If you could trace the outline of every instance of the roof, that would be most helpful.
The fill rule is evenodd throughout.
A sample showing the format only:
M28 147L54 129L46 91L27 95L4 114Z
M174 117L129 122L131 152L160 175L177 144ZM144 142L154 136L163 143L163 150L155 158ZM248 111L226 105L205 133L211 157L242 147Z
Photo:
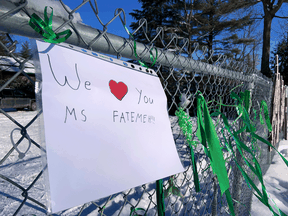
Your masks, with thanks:
M0 71L14 72L18 72L20 64L12 57L6 56L0 56ZM30 60L26 62L24 68L25 68L24 70L26 73L35 74L35 68L32 60ZM21 62L25 60L24 59L20 57L18 58Z

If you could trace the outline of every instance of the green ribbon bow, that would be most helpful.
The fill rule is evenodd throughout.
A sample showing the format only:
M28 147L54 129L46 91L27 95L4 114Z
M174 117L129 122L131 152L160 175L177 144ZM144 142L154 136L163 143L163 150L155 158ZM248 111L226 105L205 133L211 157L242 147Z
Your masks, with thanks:
M54 8L50 7L52 11L50 16L48 19L47 12L47 7L46 5L44 12L44 21L37 15L34 12L32 15L30 21L29 19L29 24L35 31L39 33L45 38L42 39L46 42L51 43L60 43L65 41L70 37L72 33L71 30L66 30L57 34L53 32L52 25L53 9ZM60 38L61 35L65 35L65 36Z

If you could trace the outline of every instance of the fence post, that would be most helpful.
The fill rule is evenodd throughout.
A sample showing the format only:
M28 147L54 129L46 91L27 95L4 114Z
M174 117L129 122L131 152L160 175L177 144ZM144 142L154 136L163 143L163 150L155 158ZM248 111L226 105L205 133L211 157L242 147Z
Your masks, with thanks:
M288 121L287 116L287 110L288 100L287 95L288 97L287 92L287 86L285 89L285 94L286 94L285 98L285 102L284 115L284 137L287 141L287 119Z
M280 81L280 77L278 65L278 55L276 55L276 74L273 76L275 77L274 82L274 88L272 105L271 120L272 129L271 136L271 144L275 147L277 140L279 136L279 114L280 108L279 110L280 102L280 88L281 86ZM272 151L272 147L268 147L270 153ZM272 162L270 161L269 161L270 163Z
M241 171L235 166L235 174L232 185L232 190L233 192L232 199L237 201L239 202L234 202L234 208L235 216L238 216L239 214L239 204L241 196L241 191L243 180ZM238 162L239 166L243 167L243 160L241 155L238 149L236 149L236 159Z
M163 180L161 179L156 181L156 194L157 204L158 216L165 216L165 206L164 199L163 184Z

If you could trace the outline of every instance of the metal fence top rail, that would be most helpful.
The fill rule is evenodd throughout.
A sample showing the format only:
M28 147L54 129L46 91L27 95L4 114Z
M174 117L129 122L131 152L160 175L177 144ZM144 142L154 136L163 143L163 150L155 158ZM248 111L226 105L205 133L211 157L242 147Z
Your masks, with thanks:
M73 22L76 8L67 14L62 14L62 17L53 15L53 28L57 32L64 30L69 29L74 33L65 41L69 44L111 55L117 55L118 59L122 57L137 60L134 53L134 42L131 38L128 39L107 33L107 27L110 23L103 25L103 31L93 28L75 20ZM224 55L220 55L218 59L212 65L205 62L193 59L193 56L189 58L184 55L183 45L178 53L169 50L168 47L160 48L156 48L158 51L158 56L156 64L181 69L185 69L186 73L202 73L215 74L226 77L249 82L256 81L255 78L258 77L257 81L266 84L270 84L271 80L263 76L260 72L247 67L246 65L227 59ZM31 15L35 13L41 17L45 17L43 11L36 11L28 7L27 8L28 0L19 0L18 3L14 3L7 0L0 0L1 9L0 12L0 31L8 33L37 39L41 39L41 35L39 34L30 27L28 23ZM151 41L148 45L142 43L136 42L138 56L145 62L151 63L149 51L153 48L155 48L151 42L155 41L156 37L161 37L164 33L162 28L157 29L158 33ZM116 9L114 19L110 22L119 17L123 23L125 22L125 13L123 9ZM144 18L139 24L138 30L147 23ZM196 43L195 48L192 54L199 48ZM89 1L90 0L85 0L79 7ZM175 40L175 34L169 43ZM124 21L120 16L122 15L124 15ZM59 4L65 5L60 0ZM232 70L227 69L228 65ZM185 43L185 38L183 42Z

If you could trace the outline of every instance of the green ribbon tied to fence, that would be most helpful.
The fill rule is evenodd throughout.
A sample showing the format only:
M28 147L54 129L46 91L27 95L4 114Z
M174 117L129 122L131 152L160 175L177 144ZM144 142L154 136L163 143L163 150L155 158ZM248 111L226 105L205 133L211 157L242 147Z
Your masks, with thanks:
M264 114L267 127L270 132L272 132L272 126L270 122L269 114L267 104L263 99L261 102L260 114L259 118L260 116L260 121L263 126L264 123L262 115L262 110L264 107Z
M262 203L270 209L274 216L278 215L273 209L269 203L268 199L268 195L264 184L263 177L260 165L256 158L255 154L251 151L249 147L244 144L238 136L239 133L245 131L250 134L251 140L252 140L252 144L258 140L266 144L272 148L278 153L288 167L288 161L279 153L275 147L271 145L271 143L266 140L255 133L256 129L251 122L248 114L247 107L247 99L248 95L246 94L238 96L232 91L231 96L237 103L237 107L238 113L245 125L237 131L234 131L232 127L229 125L227 117L223 114L219 112L216 112L212 115L221 115L225 126L231 136L235 140L237 148L246 164L250 169L258 178L261 184L262 188L262 194L249 176L245 171L239 164L235 159L235 154L232 148L231 142L227 142L227 140L225 137L225 144L230 146L230 149L232 149L232 153L237 166L245 179L247 184L250 189L250 184L256 192L252 192ZM273 130L272 129L268 112L267 104L263 99L261 102L260 119L262 118L262 124L264 124L262 116L261 117L262 107L264 108L264 112L266 124L269 131ZM243 151L245 151L251 155L254 166L244 157ZM280 214L282 216L288 216L280 210L275 204L274 206ZM246 104L243 107L243 102Z
M233 204L231 196L229 189L229 181L224 159L220 144L220 141L217 135L217 133L211 117L205 100L201 92L198 91L196 95L197 101L197 122L198 126L196 134L200 142L203 146L207 155L209 157L213 173L217 176L222 196L225 192L227 202L231 213L233 216L235 215L234 210ZM208 147L207 145L208 142Z
M151 68L153 65L154 67L154 65L156 62L158 56L158 52L157 48L152 48L150 51L149 49L150 58L152 62ZM132 34L124 24L124 27L126 31L131 37L134 41L134 54L136 58L140 58L139 57L137 53L136 44L136 40L135 40L133 35ZM149 69L148 65L144 62L140 60L138 60L139 64L144 67L148 69ZM152 52L153 49L155 49L156 53L155 59Z
M231 138L233 138L236 144L238 150L246 164L250 169L258 178L261 184L262 194L249 176L245 171L243 167L241 167L236 159L236 156L232 146L230 138L228 140L223 133L225 144L229 148L237 167L241 172L246 182L251 190L251 186L256 192L252 192L262 203L270 209L274 216L278 215L272 208L268 200L268 195L264 184L263 177L260 165L256 158L255 154L251 150L248 146L243 143L238 135L243 132L250 133L252 147L258 140L266 144L274 149L281 157L288 167L288 162L268 141L254 133L257 132L249 117L247 109L251 106L249 98L251 92L247 91L244 93L240 93L240 98L236 93L232 92L230 96L236 101L236 107L239 117L243 120L244 126L237 131L234 131L232 127L229 125L227 117L221 112L217 111L211 114L211 116L216 116L221 115L224 123L225 127L229 133ZM268 126L269 132L272 128L270 122L267 105L264 99L261 103L264 110L264 112L267 128ZM244 155L243 151L245 151L251 155L253 164L249 162ZM280 214L282 216L286 216L275 204L274 206ZM262 114L260 110L260 119Z
M158 216L165 216L165 204L164 199L165 199L164 195L163 186L163 180L161 179L156 181L156 194L157 204Z
M192 138L192 124L188 115L184 112L183 108L179 108L179 110L175 112L175 115L178 117L179 121L178 123L185 137L189 147L191 156L192 170L193 168L194 183L196 192L198 192L201 190L200 187L198 173L197 168L193 146L197 145L197 144Z
M197 121L198 127L196 133L196 135L203 146L204 151L209 158L213 173L217 176L222 196L225 192L227 202L230 210L231 215L235 215L233 204L229 188L229 181L226 169L225 162L217 133L211 117L221 117L225 126L221 129L224 140L224 143L238 168L241 172L249 188L253 188L255 192L252 193L266 206L270 209L274 216L279 216L273 209L268 200L268 194L266 190L260 165L254 153L254 144L257 144L257 140L266 144L272 148L278 153L288 167L288 162L277 150L272 144L255 133L256 129L255 124L253 124L249 117L249 112L251 105L251 98L250 91L246 90L245 92L240 92L238 97L237 93L231 92L230 97L235 100L236 104L231 106L236 108L238 116L234 122L241 118L244 126L235 132L233 128L228 122L227 117L217 109L213 113L209 114L209 111L203 95L199 91L196 95L197 101ZM182 131L185 136L189 146L189 148L197 142L192 140L192 124L187 114L183 110L183 108L179 108L176 114L179 120L179 125ZM235 142L238 150L246 164L252 172L252 174L256 175L261 183L262 193L257 187L242 166L241 167L236 159L236 155L232 145L232 138ZM262 115L262 110L264 110L264 118L268 129L271 133L272 129L270 121L267 103L262 99L259 115L261 124L265 124ZM194 182L197 193L200 191L198 176L197 171L194 166L194 153L192 148L191 154L193 171L194 173ZM242 141L238 134L247 133L245 137L250 137L252 150ZM274 206L281 216L288 216L280 210L272 199ZM252 156L252 161L250 162L244 155L244 151ZM224 128L227 130L230 138L225 137ZM257 112L253 109L255 116ZM240 201L234 200L236 202Z
M37 15L34 12L32 15L30 20L29 21L29 25L37 32L43 36L43 40L46 42L51 43L60 43L65 41L71 36L72 32L70 29L66 30L59 33L55 33L52 28L53 9L54 8L50 7L52 11L50 17L48 17L47 12L47 7L46 5L44 12L44 21ZM62 36L64 37L59 37Z
M130 215L128 216L146 216L146 212L144 215L140 214L137 214L137 211L144 211L145 213L145 209L141 208L137 208L131 207L130 210Z

